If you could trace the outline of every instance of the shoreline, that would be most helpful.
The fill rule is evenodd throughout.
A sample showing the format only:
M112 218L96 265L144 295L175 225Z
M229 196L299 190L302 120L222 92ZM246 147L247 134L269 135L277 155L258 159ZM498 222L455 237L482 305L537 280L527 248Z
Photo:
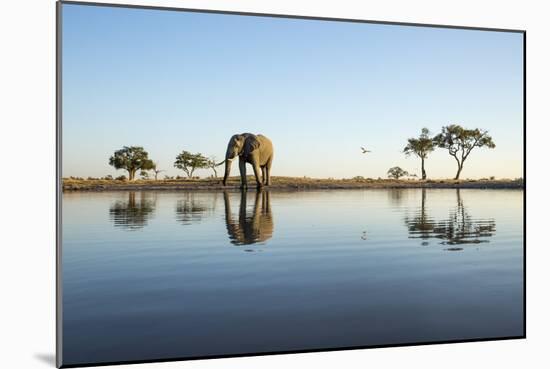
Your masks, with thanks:
M425 180L361 179L324 179L281 177L273 177L271 185L263 188L271 190L333 190L356 189L393 189L436 188L505 189L524 189L524 181L520 179L514 180L503 179L499 180ZM116 180L90 179L63 179L62 192L79 192L83 191L90 192L117 191L213 191L240 190L240 181L234 177L229 179L227 186L222 186L220 178L165 180L137 180L132 182ZM248 182L248 190L256 190L255 182L250 178Z

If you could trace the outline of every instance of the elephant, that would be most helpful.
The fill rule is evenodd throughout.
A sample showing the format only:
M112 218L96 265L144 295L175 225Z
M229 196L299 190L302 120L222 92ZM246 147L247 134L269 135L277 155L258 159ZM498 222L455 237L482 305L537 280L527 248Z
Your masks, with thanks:
M264 185L270 185L271 181L270 172L273 159L273 146L271 141L267 137L260 134L256 135L250 133L234 134L229 141L226 152L225 159L221 164L225 161L225 174L222 182L225 187L231 169L232 162L238 155L239 159L239 165L241 180L241 188L247 188L246 171L246 163L252 164L258 189ZM262 178L260 181L260 169L262 174Z
M228 192L224 192L225 216L226 225L231 243L235 245L247 245L259 242L264 242L272 237L274 226L270 203L270 196L269 191L264 190L256 191L255 200L252 212L247 212L247 191L241 191L241 196L239 210L238 220L235 220L231 211L231 206Z

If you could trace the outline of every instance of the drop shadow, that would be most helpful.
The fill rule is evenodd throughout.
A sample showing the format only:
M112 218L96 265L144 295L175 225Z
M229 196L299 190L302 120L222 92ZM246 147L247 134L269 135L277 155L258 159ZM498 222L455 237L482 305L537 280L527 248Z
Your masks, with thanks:
M52 367L56 367L56 358L55 354L49 353L36 353L35 355L34 353L34 358Z

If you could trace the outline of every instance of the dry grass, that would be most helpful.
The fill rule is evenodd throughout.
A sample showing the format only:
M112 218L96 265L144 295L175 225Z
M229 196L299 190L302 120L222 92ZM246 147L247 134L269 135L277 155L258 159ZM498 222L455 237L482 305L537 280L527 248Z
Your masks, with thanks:
M475 180L466 179L457 181L448 179L420 180L406 180L357 178L351 179L322 179L303 177L272 177L272 185L268 188L279 189L349 189L372 188L516 188L520 189L524 187L523 179L500 179L491 180L487 179ZM221 183L221 178L189 179L149 180L140 180L131 181L96 179L83 179L63 178L63 191L76 191L80 190L88 191L125 190L217 190L238 188L240 184L240 177L229 177L228 186L224 187ZM255 179L251 176L247 178L249 188L255 188Z

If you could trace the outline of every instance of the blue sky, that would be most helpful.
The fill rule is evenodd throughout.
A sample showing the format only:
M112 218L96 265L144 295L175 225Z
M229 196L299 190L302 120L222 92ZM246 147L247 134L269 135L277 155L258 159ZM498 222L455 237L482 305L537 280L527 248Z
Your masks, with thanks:
M401 153L407 138L417 136L423 126L437 134L443 125L455 123L489 130L497 148L475 150L466 162L462 176L472 178L493 176L513 178L523 176L523 75L523 34L466 30L179 12L64 4L63 9L63 176L83 176L126 175L108 165L109 156L124 145L141 145L168 175L186 175L172 166L176 155L183 149L222 159L230 136L242 132L262 133L272 139L276 150L272 175L323 177L385 177L388 168L396 165L420 175L420 161L413 157L407 158ZM429 178L454 177L457 162L440 148L427 159L426 166ZM374 151L367 155L361 154L360 145ZM207 169L196 172L203 177L212 174ZM239 175L236 165L232 175Z

